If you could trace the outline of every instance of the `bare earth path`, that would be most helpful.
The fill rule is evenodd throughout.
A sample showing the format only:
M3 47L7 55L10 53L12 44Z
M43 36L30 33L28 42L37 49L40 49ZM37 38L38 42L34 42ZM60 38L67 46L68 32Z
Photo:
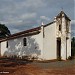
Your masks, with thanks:
M75 60L65 61L61 61L51 62L45 63L39 62L41 63L37 62L28 63L24 61L19 61L21 60L17 61L13 61L15 60L11 61L10 60L8 61L4 60L0 60L0 75L75 75Z

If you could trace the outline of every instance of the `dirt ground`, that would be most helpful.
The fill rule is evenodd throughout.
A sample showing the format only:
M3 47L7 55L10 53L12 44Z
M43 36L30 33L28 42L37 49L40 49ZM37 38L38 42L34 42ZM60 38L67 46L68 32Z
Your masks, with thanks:
M55 66L57 63L59 63L57 64L62 63L59 65L62 65L63 62L63 64L66 62L59 61L61 62L48 62L49 65L52 65L48 67L47 68L47 63L43 63L43 64L43 65L42 64L42 63L38 63L36 65L36 61L33 65L33 62L28 62L20 60L15 61L13 60L14 61L8 60L0 60L0 75L75 75L75 64L72 65L71 63L73 63L70 61L69 61L71 65L70 66L68 65L67 64L69 63L65 64L67 65L66 67L61 67L63 66L59 67L58 65L53 67L52 64L54 63ZM43 66L41 66L39 65L42 65ZM45 67L46 65L46 68L43 67ZM74 63L74 60L73 62Z

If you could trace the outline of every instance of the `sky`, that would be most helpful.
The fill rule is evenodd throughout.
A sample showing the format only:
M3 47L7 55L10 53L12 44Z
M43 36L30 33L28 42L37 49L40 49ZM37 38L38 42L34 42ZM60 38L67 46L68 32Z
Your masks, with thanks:
M55 16L57 16L58 13L62 10L69 16L71 20L71 24L72 36L75 36L75 14L74 16L75 11L74 4L75 4L75 0L0 0L0 23L3 24L4 24L8 27L12 34L15 33L26 30L32 28L42 25L41 24L43 21L45 25L46 24L49 23L53 21Z

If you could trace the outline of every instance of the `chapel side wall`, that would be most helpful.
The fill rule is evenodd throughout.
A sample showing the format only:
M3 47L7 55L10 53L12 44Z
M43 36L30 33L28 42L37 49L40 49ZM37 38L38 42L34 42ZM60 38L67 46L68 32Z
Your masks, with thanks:
M57 58L57 54L55 53L57 53L56 48L56 23L54 23L50 25L45 27L44 30L44 41L43 45L44 43L44 47L43 58L46 60L52 60Z
M42 41L42 34L40 31L40 33L35 35L24 37L22 37L14 39L8 40L8 48L5 52L7 56L11 56L16 55L21 57L22 56L26 56L39 57L41 60L42 56L42 47L43 49L42 44L43 46ZM27 40L27 46L24 46L23 43L23 38L26 38Z

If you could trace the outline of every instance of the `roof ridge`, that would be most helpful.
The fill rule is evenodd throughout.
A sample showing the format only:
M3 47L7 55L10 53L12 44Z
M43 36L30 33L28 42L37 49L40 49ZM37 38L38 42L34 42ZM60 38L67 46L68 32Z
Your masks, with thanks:
M64 11L61 11L56 17L56 18L61 17L62 17L62 14L64 14L65 18L66 18L70 21L71 21L69 17L66 15Z

